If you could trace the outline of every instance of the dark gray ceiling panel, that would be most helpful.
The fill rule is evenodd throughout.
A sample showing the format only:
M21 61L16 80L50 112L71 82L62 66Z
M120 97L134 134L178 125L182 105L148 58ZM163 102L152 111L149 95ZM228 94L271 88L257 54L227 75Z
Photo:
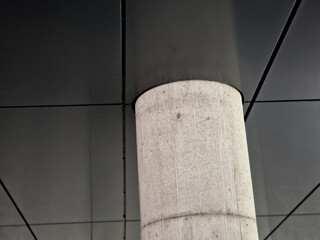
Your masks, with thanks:
M119 1L113 0L104 1L100 0L92 1L74 1L68 0L60 1L29 1L20 0L16 1L2 1L0 5L1 36L0 41L0 78L1 82L0 95L0 105L34 105L57 104L76 104L120 102L121 96L120 62Z
M251 129L256 128L258 123L252 122L250 126L246 126L247 138L247 142L249 150L249 156L251 173L254 196L256 215L267 215L269 211L268 212L268 207L266 195L266 191L265 187L266 185L264 175L264 168L261 155L260 157L260 151L259 136L257 131L251 131ZM244 103L243 108L245 113L248 106L248 103Z
M0 185L0 227L3 225L7 225L18 224L23 225L24 223L23 219L21 217L11 201L6 193L2 188ZM0 168L2 165L3 164L0 164Z
M91 119L90 126L91 132L90 143L92 190L92 201L93 219L94 221L115 220L122 220L123 211L122 206L123 208L123 186L122 181L123 177L122 170L122 153L121 121L121 107L117 106L110 106L106 107L91 107Z
M128 77L127 100L130 101L145 90L160 84L180 80L197 79L218 81L230 84L239 88L239 78L232 7L229 0L204 0L200 1L188 0L165 1L157 0L138 0L136 1L128 1L127 10L127 24L128 70L127 75Z
M251 162L261 161L262 165L262 172L259 177L264 180L266 194L265 199L267 203L268 214L286 214L308 194L319 182L320 162L319 163L320 153L319 145L320 139L320 127L319 123L320 109L320 102L305 102L301 103L256 103L254 110L246 123L248 136L250 159ZM319 198L320 194L308 199L308 204L303 204L299 210L301 213L320 213Z
M309 99L320 98L320 29L319 25L320 21L320 1L305 0L303 1L286 39L280 51L257 100L292 99Z
M270 231L269 222L269 218L267 217L257 217L257 223L258 229L259 239L263 240L266 235L267 237L267 233L268 235Z
M88 224L70 224L48 225L33 226L33 228L38 239L52 240L65 239L87 240L90 239L91 225L87 223Z
M122 219L122 179L121 156L121 114L120 107L112 106L110 107L40 108L12 109L1 109L0 114L0 175L27 219L31 223L74 222L91 220L91 200L92 202L92 217L101 220ZM11 219L12 214L4 210L7 215L0 217L7 221ZM5 208L10 208L12 204L8 202Z
M251 172L254 195L256 214L259 215L265 215L269 213L267 199L266 188L266 184L264 174L264 168L262 156L260 154L259 134L255 131L250 130L256 127L256 123L255 122L250 126L247 125L247 139L249 152L249 156Z
M140 221L136 222L128 222L127 225L127 235L126 239L129 240L140 240Z
M234 19L238 57L240 77L240 88L243 93L246 100L250 100L251 99L269 59L283 27L289 14L295 0L269 0L265 1L261 0L246 0L244 1L232 1L233 5Z
M137 157L136 134L135 116L131 106L127 106L126 109L127 118L126 119L126 125L127 129L126 131L127 135L126 139L127 147L127 155L126 153L127 161L127 178L126 176L127 184L127 220L133 220L140 219L139 199L138 176Z
M220 1L176 1L168 3L157 1L129 1L128 6L128 22L127 26L128 36L127 40L128 52L128 76L127 101L129 102L143 91L160 84L177 80L192 79L206 79L220 81L236 86L244 93L246 99L250 99L256 87L282 29L293 4L293 0L273 1L231 1L231 6L224 0L222 5Z
M315 216L294 216L289 218L272 236L271 240L318 240L320 235L320 227L319 229L320 221L320 215ZM270 226L272 225L276 226L283 218L269 218Z
M1 109L0 114L0 175L27 219L30 223L49 222L81 221L90 220L89 146L89 115L87 109L66 109L56 108L42 109L34 108L32 109Z
M109 222L107 223L95 223L92 225L93 229L91 230L93 230L92 234L92 240L115 240L119 240L123 239L123 223L121 222ZM91 239L91 238L87 238L87 239Z
M13 240L11 239L18 240L34 240L34 238L31 234L26 226L20 226L18 227L0 227L0 239L3 240Z
M318 240L320 233L319 226L320 220L320 215L316 215L312 216L292 216L285 221L267 240ZM263 239L282 221L284 217L259 217L257 219L259 235L259 239Z

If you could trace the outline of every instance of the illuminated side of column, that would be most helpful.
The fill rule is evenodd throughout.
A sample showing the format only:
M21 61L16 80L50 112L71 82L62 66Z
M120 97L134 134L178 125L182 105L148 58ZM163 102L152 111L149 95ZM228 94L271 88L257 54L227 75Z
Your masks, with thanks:
M160 239L165 240L198 240L213 239L236 240L258 240L253 194L243 115L241 95L235 88L218 82L197 80L175 82L158 86L146 92L139 97L135 106L136 115L139 182L141 221L141 240L148 240Z

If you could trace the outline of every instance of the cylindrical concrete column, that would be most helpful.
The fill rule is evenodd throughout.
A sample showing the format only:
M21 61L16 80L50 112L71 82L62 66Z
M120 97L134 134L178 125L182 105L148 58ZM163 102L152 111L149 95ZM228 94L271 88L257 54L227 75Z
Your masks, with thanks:
M241 95L236 89L228 85L212 81L192 80L175 82L156 87L146 92L138 98L135 106L136 114L139 180L141 223L141 240L148 240L159 239L166 240L201 240L214 239L237 240L257 240L258 238L250 171L243 115Z

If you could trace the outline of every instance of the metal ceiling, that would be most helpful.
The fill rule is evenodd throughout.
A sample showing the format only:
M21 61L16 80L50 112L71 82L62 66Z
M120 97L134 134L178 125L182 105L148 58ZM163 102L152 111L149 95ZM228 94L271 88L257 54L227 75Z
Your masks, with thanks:
M127 72L126 118L123 119L122 96L120 40L120 1L83 1L2 1L0 9L1 27L0 54L0 175L39 239L123 239L123 173L126 178L126 239L139 240L139 215L134 115L129 104L138 92L149 86L135 80ZM265 237L283 218L319 181L320 104L319 53L319 20L320 1L304 0L261 90L247 123L247 133L260 238ZM247 102L251 99L294 2L290 0L277 1L249 0L241 1L233 0L232 4L240 77L240 86ZM272 240L319 239L320 194L318 190L272 236ZM0 192L0 239L33 239L31 235L4 192ZM123 170L123 137L121 133L125 126L126 168ZM135 19L127 18L128 27L135 24ZM128 57L127 64L129 70L135 64ZM127 46L128 55L132 54L130 42ZM128 17L132 8L127 6Z

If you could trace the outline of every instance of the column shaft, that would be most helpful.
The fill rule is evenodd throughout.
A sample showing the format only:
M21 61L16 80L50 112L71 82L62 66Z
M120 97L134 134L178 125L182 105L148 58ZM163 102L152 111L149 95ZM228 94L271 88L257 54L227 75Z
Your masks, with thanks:
M141 221L141 240L161 239L166 240L200 240L211 239L240 240L258 240L250 170L243 116L241 95L236 89L228 85L211 81L193 80L174 82L156 87L148 91L139 97L135 105L136 113L138 160Z

